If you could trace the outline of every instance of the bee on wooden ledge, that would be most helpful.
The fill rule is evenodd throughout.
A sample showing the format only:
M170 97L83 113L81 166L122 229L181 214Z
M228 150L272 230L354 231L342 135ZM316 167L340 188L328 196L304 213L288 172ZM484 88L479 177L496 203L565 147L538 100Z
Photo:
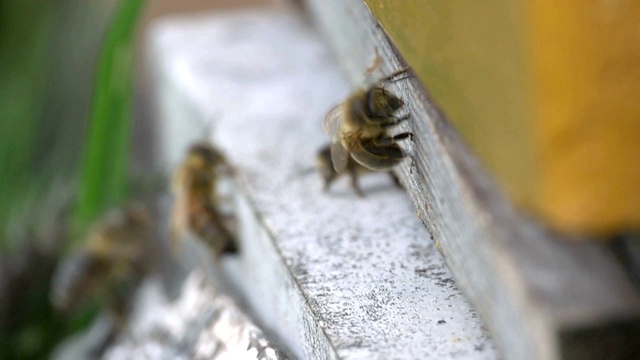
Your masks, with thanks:
M172 185L175 200L171 218L171 244L175 254L178 250L182 237L190 233L210 247L216 258L226 253L237 253L237 242L235 237L229 229L229 220L219 209L219 198L217 190L219 171L228 166L224 156L217 149L206 143L196 143L189 148L184 159L175 172Z
M387 84L408 78L408 68L393 73L366 89L358 90L343 102L329 111L324 120L323 127L325 132L332 137L331 152L331 157L334 169L338 173L342 173L348 166L350 157L361 165L371 170L388 170L401 162L408 154L399 146L398 141L412 138L413 134L408 132L392 135L389 130L403 121L409 119L408 115L399 117L394 114L403 107L404 101L383 87Z
M76 312L88 303L102 297L112 321L112 326L102 343L96 346L94 355L100 355L124 328L132 308L134 294L146 275L150 272L154 265L152 234L152 222L145 208L139 205L131 205L123 209L119 209L108 212L92 226L82 249L62 263L54 274L51 297L54 307L65 313Z

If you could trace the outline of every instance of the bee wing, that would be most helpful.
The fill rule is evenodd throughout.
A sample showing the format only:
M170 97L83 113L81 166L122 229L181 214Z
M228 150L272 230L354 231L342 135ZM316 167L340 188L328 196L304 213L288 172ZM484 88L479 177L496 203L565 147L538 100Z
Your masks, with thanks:
M344 114L344 107L341 103L330 110L326 116L323 123L323 128L324 132L331 136L333 139L338 133L343 120Z
M342 145L339 141L331 143L331 157L333 165L334 170L338 173L343 172L346 168L349 156L349 152Z

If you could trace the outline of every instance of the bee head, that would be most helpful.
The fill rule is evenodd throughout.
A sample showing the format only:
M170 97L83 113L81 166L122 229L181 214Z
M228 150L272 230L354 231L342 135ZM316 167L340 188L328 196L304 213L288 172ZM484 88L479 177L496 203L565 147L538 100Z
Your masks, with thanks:
M85 248L90 253L96 256L108 258L123 258L127 259L134 258L141 250L145 242L149 241L149 236L151 235L152 221L146 209L140 204L133 203L121 209L114 209L103 215L100 219L92 228L87 236Z
M373 118L387 117L392 115L397 110L404 105L404 102L398 97L380 86L374 86L366 93L367 115Z
M209 166L213 166L221 162L222 162L223 158L221 154L211 146L205 143L198 143L191 146L188 152L188 159L192 162L197 162L205 164Z

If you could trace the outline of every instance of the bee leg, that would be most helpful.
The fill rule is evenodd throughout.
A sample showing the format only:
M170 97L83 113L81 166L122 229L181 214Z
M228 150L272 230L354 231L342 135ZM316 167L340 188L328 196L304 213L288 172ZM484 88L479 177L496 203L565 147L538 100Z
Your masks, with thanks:
M126 303L131 299L126 298L132 296L131 292L127 295L121 294L120 296L116 296L116 298L110 309L113 320L114 329L118 332L125 328L128 320L130 309L130 304ZM135 288L130 290L135 291Z
M395 144L397 141L402 140L409 138L413 138L413 134L406 132L408 133L403 133L396 135L392 137L380 137L373 140L374 144L378 146L387 146Z
M205 227L203 237L210 247L213 248L215 254L219 256L220 255L228 253L237 253L238 251L236 240L222 220L220 215L217 211L210 207L208 209L208 223Z
M387 146L391 145L396 144L396 141L392 140L394 139L390 137L381 137L373 140L373 145L376 146L380 147Z
M410 114L412 113L408 113L400 117L396 118L396 123L410 119L412 115Z
M395 186L399 188L403 188L403 187L398 177L393 171L389 171L388 173L394 183Z
M93 358L99 359L103 357L109 347L113 345L121 331L125 328L126 324L127 315L122 304L116 302L116 303L109 308L110 322L107 333L89 350L89 355Z
M376 139L370 139L365 141L360 144L363 149L368 153L376 155L387 158L393 158L400 159L406 156L403 151L393 138L378 138Z
M326 192L329 190L331 185L338 176L339 174L334 171L333 168L330 168L330 173L323 174L322 178L324 183L323 187L323 191Z
M324 179L323 184L323 192L328 192L330 188L330 185L331 181L327 179Z
M208 224L204 230L203 228L203 234L201 237L202 241L207 245L213 254L216 260L223 254L227 252L227 248L230 244L229 238L227 233L221 228L217 225L212 224Z
M355 167L351 167L349 170L349 174L351 178L351 185L355 192L359 197L363 197L365 196L363 191L362 190L359 185L357 169Z
M224 245L222 248L221 252L224 254L237 254L239 251L238 246L237 239L229 233L225 237Z
M403 140L408 138L412 140L414 135L413 134L413 133L406 132L393 136L392 138L394 141Z
M406 79L412 76L410 72L410 67L406 67L396 71L388 75L384 78L380 80L380 83L384 83L382 84L389 83L399 81ZM403 76L399 78L395 78L401 75L403 75Z
M388 122L380 125L382 128L386 128L394 126L398 124L403 121L405 121L411 118L411 114L409 113L399 118L397 117L392 117L393 121Z

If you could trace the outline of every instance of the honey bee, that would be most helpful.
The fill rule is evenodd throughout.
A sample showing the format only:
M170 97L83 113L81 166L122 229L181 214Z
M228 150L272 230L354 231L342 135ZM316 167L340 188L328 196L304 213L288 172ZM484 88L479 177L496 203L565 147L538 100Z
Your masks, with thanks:
M172 247L175 253L182 237L187 233L191 233L209 245L216 256L226 253L232 253L237 251L236 240L229 230L224 217L217 208L219 201L216 189L218 170L226 164L224 156L217 150L207 143L196 143L190 147L184 160L173 175L173 189L175 200L171 220L171 237Z
M398 117L394 114L405 104L400 98L384 88L385 84L408 78L409 75L395 79L399 75L407 74L408 69L403 69L388 76L367 89L360 90L351 95L347 100L333 108L325 117L323 127L325 132L332 137L331 156L333 166L337 173L341 173L347 168L349 156L365 167L372 170L389 170L407 156L397 142L404 139L411 138L412 134L407 132L394 135L389 134L389 129L404 120L408 119L408 116Z
M332 183L341 175L334 170L331 158L331 149L330 145L326 145L319 150L316 157L317 168L324 182L324 191L328 191ZM360 187L358 181L359 176L372 172L373 171L361 165L354 160L350 158L347 161L346 169L351 179L351 186L359 197L364 197L364 193ZM389 171L388 174L390 175L396 186L400 186L399 180L393 172Z
M152 222L145 209L139 205L131 205L125 208L109 212L99 219L89 232L85 244L82 249L61 264L54 274L52 285L51 300L55 308L65 313L77 311L91 300L103 300L114 320L108 341L113 340L113 336L123 328L133 305L133 294L154 265L152 238Z

